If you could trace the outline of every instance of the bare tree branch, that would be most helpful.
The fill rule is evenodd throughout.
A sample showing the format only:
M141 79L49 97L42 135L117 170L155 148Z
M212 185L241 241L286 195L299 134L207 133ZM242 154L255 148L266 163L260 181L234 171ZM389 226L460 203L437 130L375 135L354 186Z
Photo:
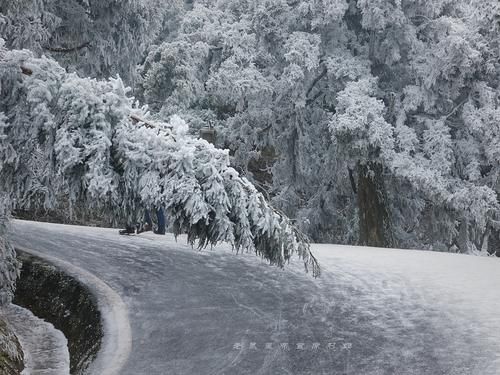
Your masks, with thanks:
M351 186L355 195L357 195L357 188L355 180L353 173L353 170L350 168L348 168L350 182L351 184Z
M307 105L309 106L310 105L316 101L322 94L323 96L323 91L319 91L319 92L315 94L312 98L307 99L306 104Z
M33 73L32 69L22 66L20 67L22 74L26 75L31 76Z
M316 85L327 73L327 69L325 65L323 65L323 68L319 75L313 80L311 84L306 93L306 97L308 97Z
M143 123L145 127L152 129L157 128L157 125L156 125L141 118L134 114L132 114L128 117L135 123L133 124L142 123ZM171 126L167 126L167 128L172 129L172 127Z
M78 46L70 48L61 47L57 47L45 46L44 49L50 51L50 52L61 53L68 53L77 51L89 46L90 44L90 42L88 41Z

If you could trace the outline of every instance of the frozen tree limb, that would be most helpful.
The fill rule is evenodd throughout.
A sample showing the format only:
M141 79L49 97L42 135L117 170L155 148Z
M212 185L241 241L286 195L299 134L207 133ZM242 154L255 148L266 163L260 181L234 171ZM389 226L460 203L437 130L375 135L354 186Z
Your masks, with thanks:
M45 46L44 49L50 51L50 52L61 53L69 53L78 51L91 45L89 41L86 42L77 46L69 48L61 47L57 47Z
M33 73L32 69L22 66L20 67L22 74L26 75L31 76Z
M138 107L119 78L100 81L69 74L54 61L46 57L38 59L23 52L7 51L8 58L0 62L0 83L12 96L0 100L0 190L5 191L9 199L28 209L32 204L48 208L56 206L60 194L68 196L70 206L83 206L90 210L97 209L110 217L133 223L142 207L163 206L169 216L175 235L186 233L190 244L203 248L223 242L231 243L236 251L251 251L282 268L294 253L302 258L306 269L311 269L314 277L320 274L318 262L311 253L308 240L285 215L273 208L247 179L241 176L231 167L228 150L219 150L204 140L194 138L187 134L187 124L176 115L167 123L144 120L148 108ZM9 78L22 65L20 59L34 69L25 68L26 79L21 80ZM10 285L0 285L8 290Z

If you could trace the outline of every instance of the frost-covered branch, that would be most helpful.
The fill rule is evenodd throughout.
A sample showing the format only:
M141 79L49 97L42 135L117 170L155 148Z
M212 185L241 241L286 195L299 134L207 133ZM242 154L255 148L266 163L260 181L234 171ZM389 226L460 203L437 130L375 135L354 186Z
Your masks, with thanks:
M69 53L78 51L89 46L90 46L90 42L88 41L77 46L68 48L62 47L57 47L45 46L44 49L51 52L60 53Z
M15 281L19 274L19 267L20 265L16 258L16 254L14 249L7 239L7 231L8 219L10 208L10 203L6 196L2 194L0 197L0 306L4 305L12 300L14 292Z
M169 215L175 234L187 233L189 242L201 248L223 242L230 242L237 251L252 251L282 268L294 253L303 258L306 267L311 268L314 275L319 275L318 263L311 253L307 239L294 227L289 219L271 207L251 183L230 166L228 150L219 150L204 140L196 139L188 135L186 122L174 115L169 123L154 121L144 108L126 95L129 91L118 78L100 81L69 74L50 58L36 58L28 51L4 51L0 60L0 82L4 95L0 100L0 187L18 207L42 206L46 208L54 207L61 196L66 196L71 205L103 210L110 216L124 221L137 220L140 211L146 207L163 206ZM29 76L21 73L20 65L32 72ZM7 284L2 283L1 288L10 288Z

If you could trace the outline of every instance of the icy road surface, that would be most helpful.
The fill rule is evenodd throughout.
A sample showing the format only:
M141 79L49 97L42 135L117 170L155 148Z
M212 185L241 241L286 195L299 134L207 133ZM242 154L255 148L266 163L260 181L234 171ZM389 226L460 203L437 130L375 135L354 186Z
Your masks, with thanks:
M355 375L372 374L487 375L500 373L500 259L415 251L317 245L312 248L322 265L322 277L316 280L304 272L301 262L295 259L284 271L273 267L251 254L235 255L226 247L199 252L186 245L182 237L176 243L172 236L159 236L149 233L136 236L119 236L115 230L14 221L12 238L16 244L68 262L99 277L121 296L128 311L132 337L130 356L120 374L131 375L177 374L182 375L257 374L350 374Z

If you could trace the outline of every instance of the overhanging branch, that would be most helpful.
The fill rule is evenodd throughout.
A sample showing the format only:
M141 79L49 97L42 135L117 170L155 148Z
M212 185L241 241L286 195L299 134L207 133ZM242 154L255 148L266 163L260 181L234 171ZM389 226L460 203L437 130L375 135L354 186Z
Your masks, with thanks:
M90 42L86 42L78 46L69 48L63 47L57 47L45 46L44 49L50 51L50 52L61 53L66 53L75 52L89 46L90 44Z
M325 65L323 65L322 70L318 76L313 80L306 93L306 97L310 97L309 96L316 85L327 73L327 69Z
M29 68L22 66L20 67L22 74L30 76L33 74L33 70Z
M134 114L132 114L128 117L133 121L134 124L141 123L143 123L145 127L152 129L157 128L157 125L156 125L141 118ZM173 128L172 126L166 126L166 128L170 129L174 129Z

